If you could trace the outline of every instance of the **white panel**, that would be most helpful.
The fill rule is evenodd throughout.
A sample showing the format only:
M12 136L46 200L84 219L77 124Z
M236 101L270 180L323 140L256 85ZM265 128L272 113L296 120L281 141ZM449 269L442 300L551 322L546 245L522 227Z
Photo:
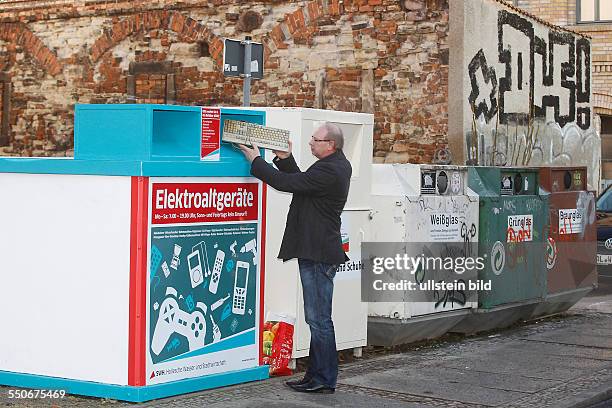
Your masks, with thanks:
M332 305L332 318L334 325L337 350L366 345L367 337L367 322L368 304L361 301L361 269L352 269L361 259L361 244L363 239L367 234L369 211L345 211L342 216L347 225L350 246L348 254L351 260L339 269L334 280L334 293ZM296 328L294 338L294 346L296 353L293 357L300 357L308 355L310 340L310 332L304 317L303 300L300 283L298 294L298 317L296 321Z
M253 108L266 111L266 125L290 130L293 144L293 154L301 170L305 170L317 160L311 153L309 143L310 139L315 130L326 121L336 124L342 129L345 139L345 145L343 151L352 166L353 171L350 188L345 210L370 209L369 194L371 187L371 170L373 151L373 115L361 113L343 112L316 109L294 108ZM268 154L267 158L271 161L272 155Z
M0 174L0 189L4 198L0 202L0 256L3 266L0 272L0 309L4 311L0 322L4 335L0 337L0 370L117 384L127 385L129 288L131 177L55 175Z
M326 120L339 125L345 133L345 152L353 167L353 175L345 211L370 208L373 116L366 114L297 108L252 108L266 111L266 125L290 130L294 157L302 170L306 170L316 159L311 153L308 143L314 130ZM277 258L282 238L291 195L268 188L267 208L265 308L266 312L284 313L297 317L294 335L294 344L293 357L308 356L309 330L303 319L303 303L297 261L293 260L284 263ZM333 312L338 350L366 344L366 330L367 308L360 300L360 274L339 272L335 280ZM367 211L354 211L361 215L354 223L351 233L352 237L358 230L367 228ZM362 235L350 239L358 241L360 246ZM268 151L266 158L271 161L273 155Z
M467 168L454 166L416 165L410 164L374 164L373 169L373 184L371 234L370 242L414 242L423 243L444 242L464 242L459 225L442 227L432 225L431 215L455 215L460 223L465 223L467 228L474 226L474 235L467 239L473 242L478 238L478 221L479 207L478 196L469 188L457 188L462 194L453 194L448 192L443 195L437 193L424 195L420 194L421 170L438 171L443 170L448 174L459 172L461 179L460 185L467 186ZM459 309L477 307L477 302L467 302L463 305L458 304L435 307L435 303L417 302L407 300L403 302L369 302L369 315L401 319Z

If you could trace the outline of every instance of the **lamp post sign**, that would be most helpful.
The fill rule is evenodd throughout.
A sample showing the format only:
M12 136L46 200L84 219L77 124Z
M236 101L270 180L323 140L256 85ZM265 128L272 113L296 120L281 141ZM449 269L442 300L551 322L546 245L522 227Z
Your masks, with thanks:
M224 48L223 71L225 76L244 77L243 94L244 92L243 106L250 106L250 84L251 78L259 79L263 79L263 45L260 43L252 42L251 37L247 36L244 40L224 39Z

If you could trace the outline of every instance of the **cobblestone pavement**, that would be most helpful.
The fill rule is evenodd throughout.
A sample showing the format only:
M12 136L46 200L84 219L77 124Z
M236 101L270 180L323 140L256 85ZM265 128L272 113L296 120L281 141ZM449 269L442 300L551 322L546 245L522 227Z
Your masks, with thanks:
M336 393L332 395L307 395L294 392L283 384L286 378L275 378L262 382L250 383L139 404L131 404L108 400L70 396L60 400L38 399L21 400L9 399L8 392L11 388L0 387L0 406L13 407L87 407L98 406L114 408L125 407L267 407L426 407L558 407L587 406L612 397L612 314L584 309L563 316L534 322L497 333L469 337L449 336L440 341L390 349L367 348L363 358L342 364Z

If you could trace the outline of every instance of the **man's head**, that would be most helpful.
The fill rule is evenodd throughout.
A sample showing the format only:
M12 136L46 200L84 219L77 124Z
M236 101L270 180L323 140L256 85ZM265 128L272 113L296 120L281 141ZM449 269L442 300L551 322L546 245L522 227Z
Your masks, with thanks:
M319 159L326 157L332 154L337 150L342 150L344 143L343 131L336 125L329 122L326 122L314 132L309 143L313 155Z

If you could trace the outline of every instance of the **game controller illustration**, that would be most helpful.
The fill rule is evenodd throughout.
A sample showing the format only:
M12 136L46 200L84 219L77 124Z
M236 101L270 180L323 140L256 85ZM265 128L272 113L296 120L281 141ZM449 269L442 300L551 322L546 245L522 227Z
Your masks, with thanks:
M206 331L206 322L204 316L207 309L206 305L200 302L196 302L196 308L192 313L188 313L180 309L177 299L178 295L176 290L169 286L166 290L166 297L162 303L160 308L157 322L154 329L151 348L155 355L159 355L170 338L172 334L177 333L187 337L190 352L204 346Z

